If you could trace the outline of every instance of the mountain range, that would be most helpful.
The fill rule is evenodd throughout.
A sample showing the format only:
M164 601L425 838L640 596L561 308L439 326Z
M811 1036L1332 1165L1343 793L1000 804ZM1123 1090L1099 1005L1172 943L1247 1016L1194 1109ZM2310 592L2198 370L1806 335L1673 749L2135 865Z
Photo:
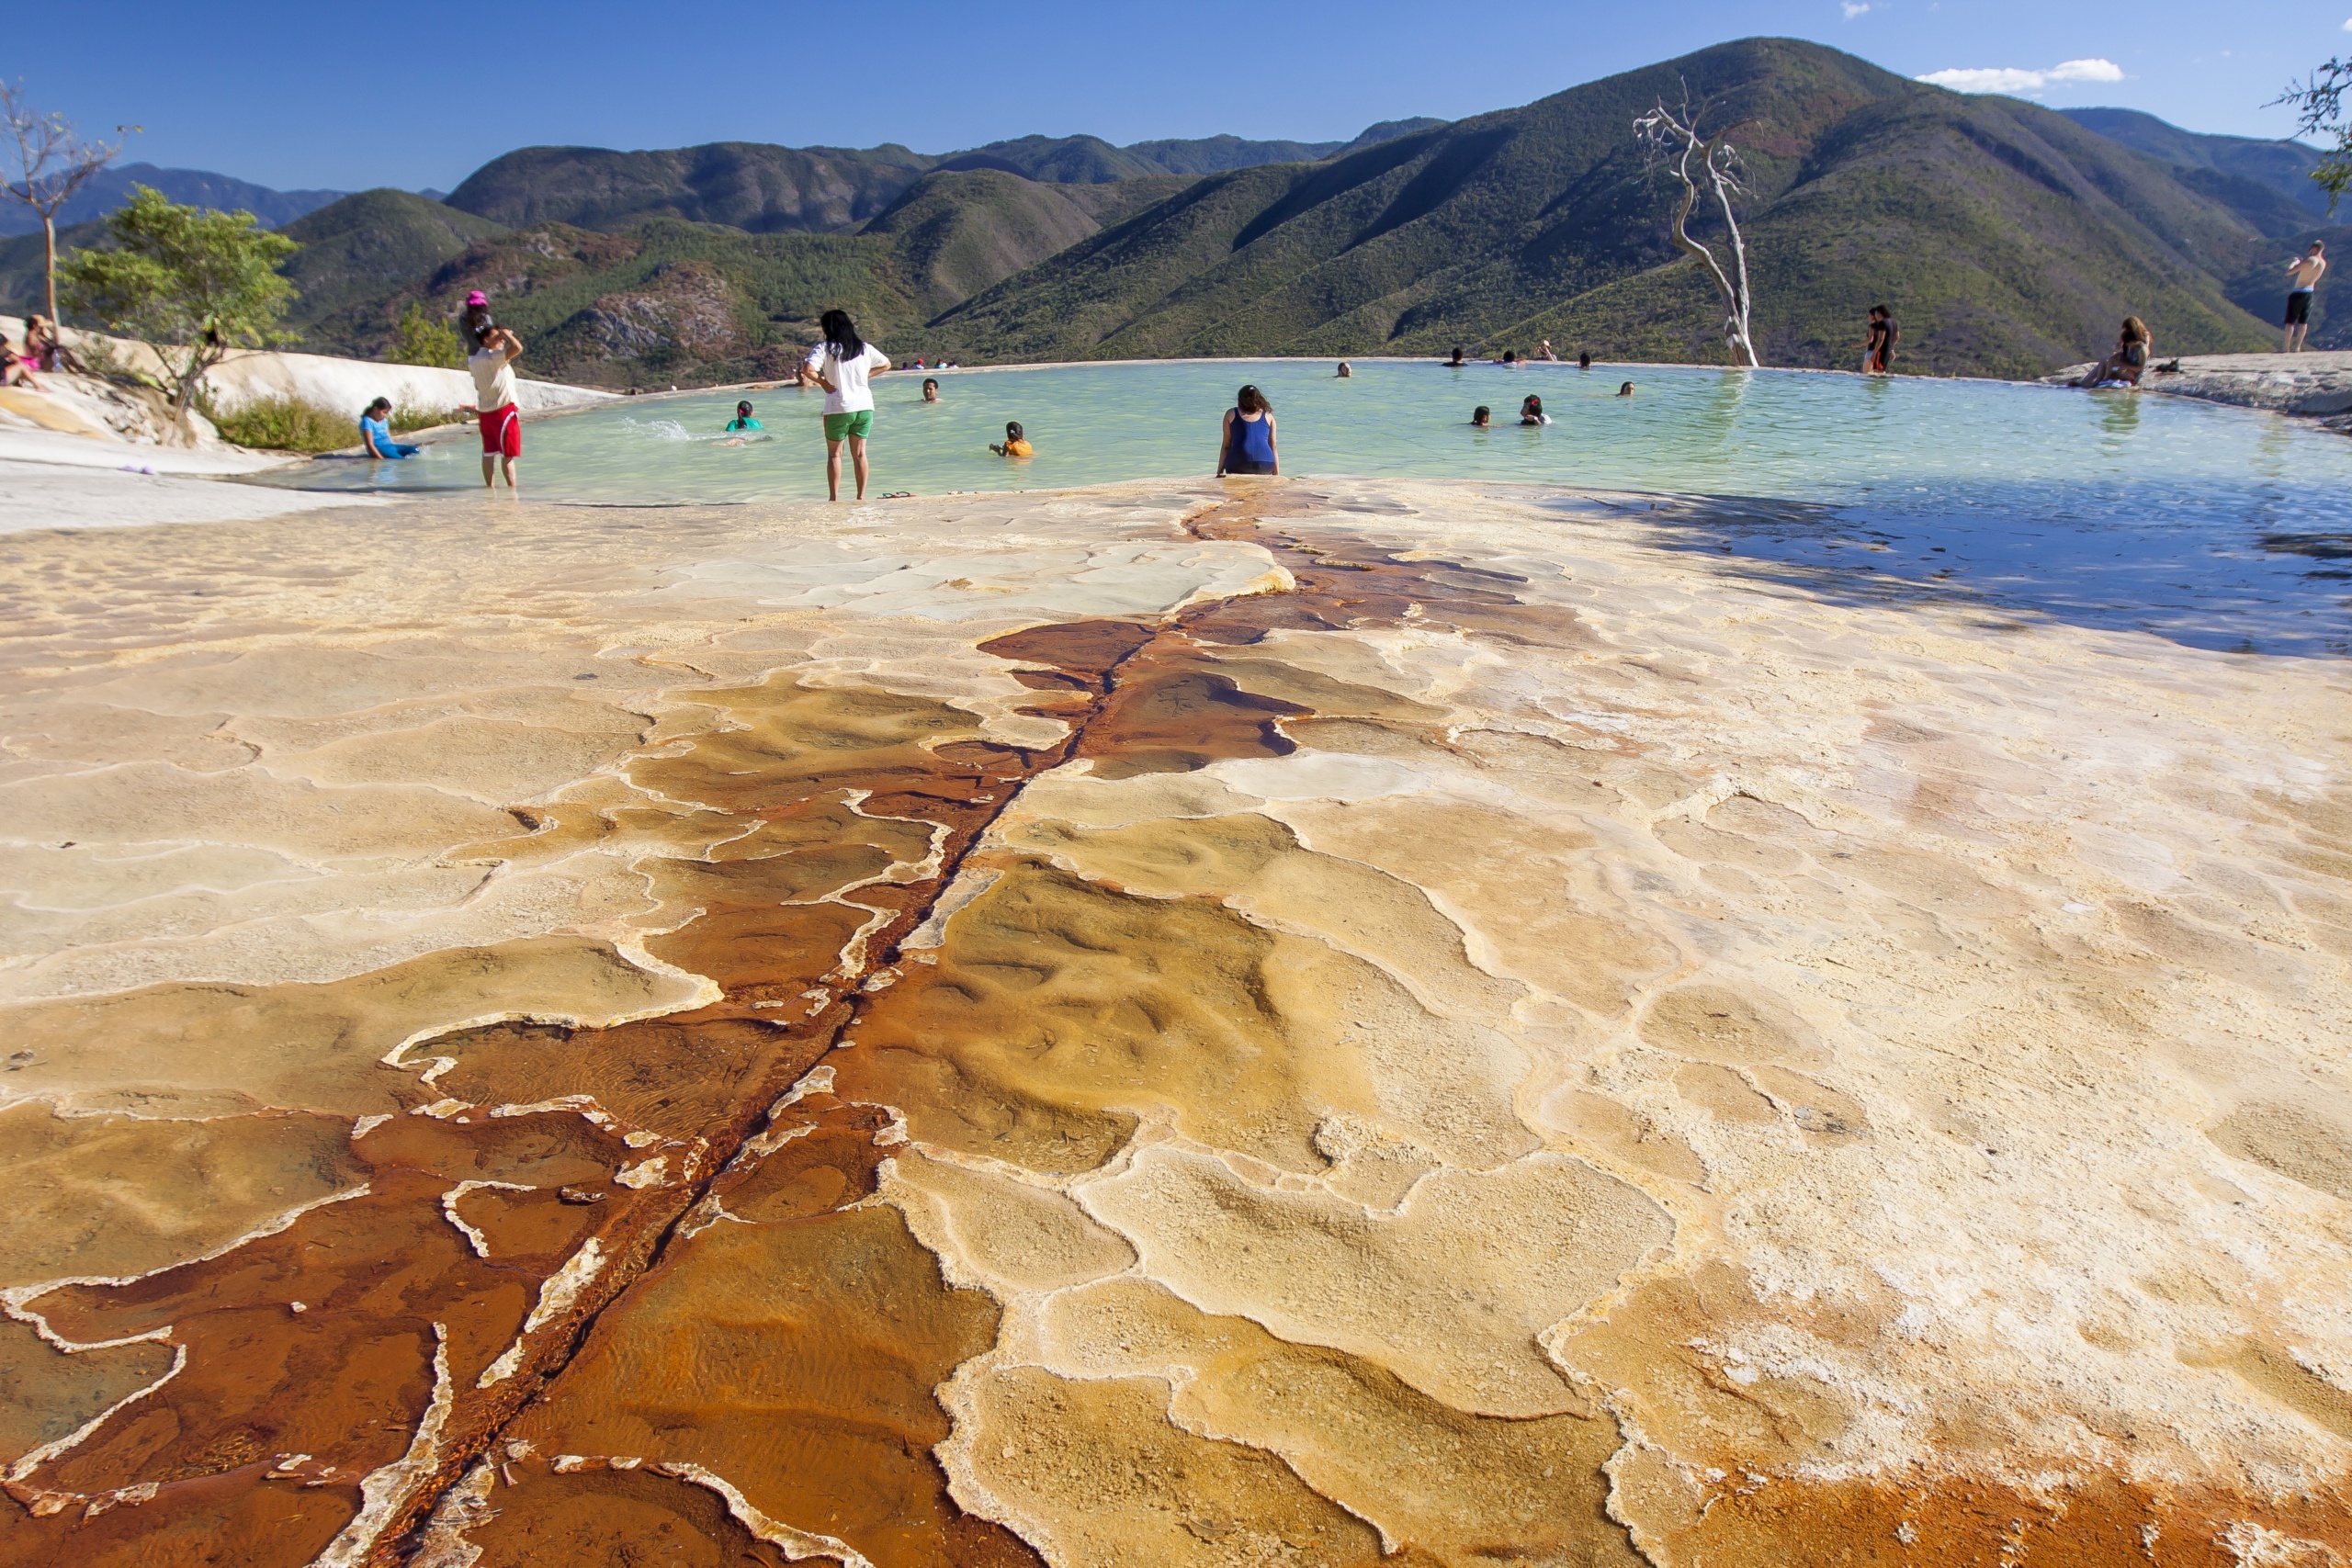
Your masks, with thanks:
M58 212L60 229L89 222L128 202L133 185L143 184L157 189L175 202L229 210L243 209L254 213L266 226L278 227L349 194L339 190L278 190L208 171L160 167L145 162L102 168ZM40 233L40 219L28 206L14 201L0 203L0 236Z
M1452 346L1588 349L1603 359L1723 359L1713 292L1667 234L1677 186L1632 134L1637 114L1686 95L1710 125L1736 125L1758 344L1768 364L1853 365L1866 304L1889 302L1905 326L1899 368L1945 374L2033 375L2103 350L2125 312L2148 319L2164 354L2266 347L2284 256L2309 238L2336 236L2308 174L2317 153L2297 143L2198 135L2128 109L2050 110L2017 99L1954 95L1811 42L1740 39L1464 121L1389 121L1345 143L1265 142L1226 137L1114 146L1093 137L1027 137L951 154L725 143L657 152L532 147L492 160L440 201L397 190L363 191L286 219L301 299L291 324L322 350L378 354L409 305L448 310L469 287L488 288L540 374L620 387L767 378L800 351L822 310L839 303L895 353L983 361L1193 355L1442 353ZM0 295L26 297L22 241L0 246ZM2333 344L2323 292L2313 343Z

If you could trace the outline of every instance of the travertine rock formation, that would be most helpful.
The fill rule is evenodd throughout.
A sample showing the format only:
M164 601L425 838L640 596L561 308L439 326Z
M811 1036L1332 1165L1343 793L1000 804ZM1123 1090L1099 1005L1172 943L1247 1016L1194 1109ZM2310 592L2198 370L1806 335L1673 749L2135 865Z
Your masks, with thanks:
M2206 653L1824 579L1808 592L1648 542L1649 502L1387 481L1278 481L822 507L641 511L413 503L249 524L21 536L2 567L0 1200L7 1203L4 1562L1114 1564L2023 1562L2324 1563L2352 1557L2352 804L2342 665Z

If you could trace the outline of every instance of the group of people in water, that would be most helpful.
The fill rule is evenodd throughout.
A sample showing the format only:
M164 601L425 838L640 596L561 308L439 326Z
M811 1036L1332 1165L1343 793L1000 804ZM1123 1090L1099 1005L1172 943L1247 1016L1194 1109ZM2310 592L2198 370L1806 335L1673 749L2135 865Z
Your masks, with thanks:
M820 317L821 337L783 385L822 389L828 498L839 502L845 455L858 501L865 500L871 478L867 446L876 419L872 378L893 368L887 353L863 337L848 312L835 308ZM460 317L461 333L477 395L469 412L481 429L484 484L493 490L502 476L512 491L522 447L514 366L524 351L519 337L494 321L485 294L470 292ZM1246 384L1222 419L1216 477L1280 475L1278 429L1271 403L1256 384ZM390 426L391 401L379 396L364 411L359 423L363 454L374 459L399 460L413 457L420 448L396 441ZM720 433L733 445L765 431L752 401L744 398ZM1035 450L1020 421L1007 421L1003 441L989 443L990 452L1012 460L1033 457ZM1521 404L1519 423L1537 427L1553 423L1538 394L1529 394ZM922 402L935 404L942 400L938 378L926 376L920 386ZM1491 425L1491 409L1481 404L1470 422L1482 430ZM1338 378L1353 378L1353 367L1343 359L1337 367ZM1521 362L1513 351L1493 362L1515 367ZM1540 345L1543 359L1557 363L1548 341ZM1633 397L1634 382L1625 381L1616 395ZM1448 364L1467 365L1458 346ZM1592 356L1585 352L1577 362L1589 370Z
M821 338L780 386L822 390L828 496L840 500L844 456L854 475L855 498L864 501L871 479L867 446L876 419L872 378L893 368L888 355L864 339L848 312L834 308L820 317ZM471 412L481 431L484 484L493 490L502 476L512 491L522 445L514 367L524 347L514 333L494 321L485 294L469 293L459 320L476 396ZM1277 426L1271 403L1257 385L1243 385L1222 421L1216 470L1217 476L1280 474ZM2085 387L2136 388L2153 365L2154 337L2139 316L2125 317L2114 349L2075 384ZM0 337L0 381L31 385L34 371L72 366L53 326L36 315L28 321L21 354ZM2290 287L2283 327L2285 353L2303 347L2314 290L2327 265L2323 243L2315 241L2287 266ZM1901 333L1889 307L1877 304L1869 310L1861 356L1865 374L1890 375ZM395 460L413 456L418 448L395 441L390 427L390 401L379 397L360 418L361 446L367 457ZM1020 422L1007 422L1002 441L989 443L989 452L1012 460L1032 457L1035 451ZM1560 363L1546 339L1530 355L1507 347L1487 363L1513 370L1535 362ZM763 430L749 400L743 400L722 433L735 443ZM1538 428L1553 423L1539 395L1529 394L1520 404L1518 424ZM940 402L940 381L927 375L921 384L923 403ZM1481 403L1469 421L1478 430L1493 428L1493 409ZM1459 344L1443 364L1457 369L1473 365ZM1580 350L1575 362L1580 370L1593 367L1591 353ZM1353 366L1342 359L1336 378L1353 378ZM1626 380L1615 396L1633 398L1635 383ZM931 368L918 356L909 368Z

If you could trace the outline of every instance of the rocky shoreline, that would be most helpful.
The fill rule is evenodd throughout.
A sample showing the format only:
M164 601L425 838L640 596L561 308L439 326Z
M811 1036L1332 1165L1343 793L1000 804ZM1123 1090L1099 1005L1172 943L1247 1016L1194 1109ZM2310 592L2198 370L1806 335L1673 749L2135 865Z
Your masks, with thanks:
M2352 431L2352 351L2335 351L2295 354L2237 354L2182 356L2162 359L2147 379L2146 389L2313 420L2332 430ZM2071 385L2093 367L2086 361L2041 378L2044 385Z

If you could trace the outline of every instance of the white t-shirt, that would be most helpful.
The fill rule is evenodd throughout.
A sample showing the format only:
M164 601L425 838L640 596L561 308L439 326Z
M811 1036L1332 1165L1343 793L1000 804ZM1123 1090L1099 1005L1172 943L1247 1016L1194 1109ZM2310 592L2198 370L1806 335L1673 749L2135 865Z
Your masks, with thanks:
M515 378L512 367L513 362L503 348L494 349L486 348L469 355L468 364L477 389L477 409L490 412L515 402Z
M891 363L884 353L869 342L861 355L845 361L834 358L828 344L820 344L810 353L806 362L811 370L821 373L836 389L824 399L823 412L830 414L871 411L875 406L869 382L870 371L888 368Z

